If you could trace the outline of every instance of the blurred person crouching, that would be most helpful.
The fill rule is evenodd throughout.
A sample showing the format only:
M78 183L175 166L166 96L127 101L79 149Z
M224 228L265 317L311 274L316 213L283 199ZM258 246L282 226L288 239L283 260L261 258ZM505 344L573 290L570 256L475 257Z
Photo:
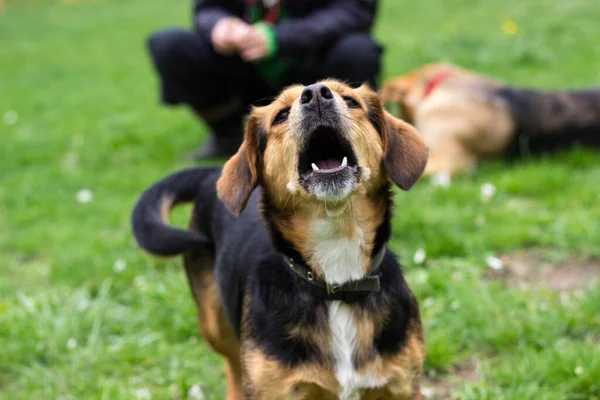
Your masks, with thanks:
M160 77L162 101L169 105L185 104L210 126L211 137L195 155L195 159L227 157L235 153L243 138L242 119L251 106L276 94L284 87L294 83L307 84L330 77L358 85L367 82L373 86L380 69L382 50L370 34L377 7L377 0L194 0L194 29L190 31L176 28L169 28L152 34L148 42L151 56Z

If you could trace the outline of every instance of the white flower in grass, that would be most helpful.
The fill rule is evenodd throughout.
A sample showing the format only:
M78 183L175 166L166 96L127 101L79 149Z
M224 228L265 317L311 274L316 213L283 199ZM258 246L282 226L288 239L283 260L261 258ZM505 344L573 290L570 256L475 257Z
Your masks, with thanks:
M131 386L138 386L142 384L143 380L143 378L139 376L131 376L133 377L129 377L128 382Z
M34 299L19 291L16 295L18 300L25 309L30 312L35 310L35 303Z
M578 375L578 376L583 374L584 372L584 368L581 366L577 366L574 371L575 374Z
M119 273L123 272L126 268L127 265L125 260L119 258L119 259L116 260L113 265L113 270L115 273Z
M495 186L489 183L485 183L481 186L480 191L480 197L482 201L486 202L490 200L496 194L496 190Z
M444 171L442 171L434 175L431 179L431 185L434 187L441 187L446 188L450 186L451 184L451 177L449 173Z
M82 311L86 310L90 305L90 301L88 298L84 297L82 298L81 298L77 304L77 310Z
M433 398L436 394L437 393L435 389L431 387L425 386L424 385L421 389L421 393L424 398Z
M432 307L434 304L434 299L430 297L429 297L425 299L423 304L424 304L425 307L428 308Z
M196 384L193 384L188 391L187 395L190 400L204 400L205 398L204 394L200 386Z
M424 261L426 257L426 253L424 249L420 248L414 253L413 260L415 264L422 264Z
M77 201L80 203L84 204L89 203L92 201L93 197L93 192L89 189L82 189L77 192Z
M145 277L146 276L139 275L141 276L136 276L134 279L134 285L138 288L142 289L146 287L147 285L147 281Z
M70 349L75 349L77 346L77 340L73 338L70 338L67 342L67 347Z
M461 282L463 279L463 274L460 272L454 272L451 276L452 281L457 282Z
M424 284L428 282L429 278L429 275L426 269L420 269L414 274L414 278L416 282Z
M478 215L476 218L475 222L477 227L481 228L482 227L485 225L486 221L485 217L482 215Z
M16 111L12 110L9 110L5 112L3 118L6 125L14 125L18 120L18 114Z
M569 293L570 292L563 291L561 293L560 291L559 297L561 305L565 306L570 305L571 301L571 297Z
M150 400L152 396L148 388L139 388L135 390L134 391L134 397L138 400Z
M486 258L486 262L487 266L496 271L499 271L503 269L504 265L503 261L499 258L493 256L489 256Z

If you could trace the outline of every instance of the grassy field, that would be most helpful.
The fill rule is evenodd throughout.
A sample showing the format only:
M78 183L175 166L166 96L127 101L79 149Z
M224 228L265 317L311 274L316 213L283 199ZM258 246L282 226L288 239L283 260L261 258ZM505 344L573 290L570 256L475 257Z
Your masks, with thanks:
M139 193L158 178L189 164L188 155L203 140L204 130L185 110L168 110L158 106L156 80L146 57L144 41L150 31L169 24L189 25L189 1L150 0L60 1L9 0L0 21L0 399L140 399L223 398L224 383L221 362L198 337L194 307L179 260L161 261L146 256L136 247L129 229L129 213ZM392 247L402 256L408 280L420 301L427 335L426 395L467 399L600 399L600 286L590 278L598 271L600 252L600 154L577 149L565 153L516 163L497 161L485 163L478 171L456 178L448 188L436 187L424 179L411 192L398 194ZM600 3L595 0L432 0L414 1L384 0L376 35L386 46L386 76L396 75L426 62L445 59L521 84L550 88L588 86L600 83ZM495 196L482 199L481 189L487 182L495 187ZM504 259L503 271L492 270L494 256ZM185 221L185 212L177 212L177 221ZM568 278L577 282L558 288ZM527 273L514 272L519 264Z

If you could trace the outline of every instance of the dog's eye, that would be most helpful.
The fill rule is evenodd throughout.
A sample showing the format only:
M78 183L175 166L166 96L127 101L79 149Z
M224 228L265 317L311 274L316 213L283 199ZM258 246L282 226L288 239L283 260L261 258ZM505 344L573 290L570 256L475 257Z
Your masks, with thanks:
M343 96L343 98L348 108L359 108L361 107L357 100L355 98L348 96Z
M274 119L272 124L275 125L285 122L288 119L290 111L290 107L286 107L278 112Z

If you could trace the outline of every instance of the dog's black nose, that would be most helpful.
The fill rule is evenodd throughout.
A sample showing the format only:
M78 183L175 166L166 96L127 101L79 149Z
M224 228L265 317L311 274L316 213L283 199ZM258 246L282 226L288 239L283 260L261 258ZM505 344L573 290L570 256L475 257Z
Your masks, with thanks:
M333 100L333 95L330 89L326 85L322 84L314 84L306 87L301 94L300 103L304 105L310 105L314 103L319 103L320 105L324 105L329 102Z

